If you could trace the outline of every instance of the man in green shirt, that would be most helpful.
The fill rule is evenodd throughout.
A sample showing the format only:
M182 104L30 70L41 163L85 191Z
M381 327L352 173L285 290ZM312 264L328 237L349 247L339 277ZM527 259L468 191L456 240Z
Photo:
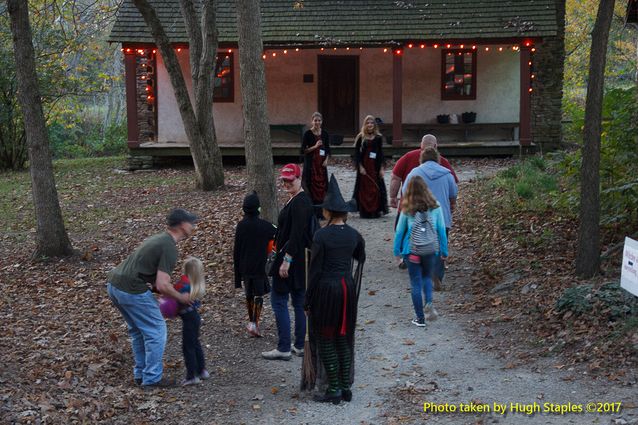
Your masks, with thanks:
M176 292L171 282L171 274L175 267L178 255L176 243L188 237L193 231L197 217L183 209L173 209L167 217L167 229L163 232L146 239L134 252L108 274L107 292L114 305L121 313L128 326L135 361L134 372L135 382L147 388L165 387L173 384L162 377L163 369L163 354L167 335L165 321L159 309L159 305L152 293L151 288L165 296L173 298L184 304L190 304L189 294Z

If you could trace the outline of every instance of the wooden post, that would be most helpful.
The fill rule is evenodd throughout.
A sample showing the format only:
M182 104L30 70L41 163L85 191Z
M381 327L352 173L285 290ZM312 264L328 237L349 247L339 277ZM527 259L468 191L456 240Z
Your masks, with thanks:
M400 147L403 145L402 138L402 62L403 49L393 49L393 113L392 117L393 129L392 133L393 137L392 143L393 147Z
M520 146L530 146L532 141L531 132L531 75L531 65L530 67L531 55L530 48L528 47L521 46L520 51L520 95L519 136L519 142Z
M134 48L123 45L124 51L125 73L126 100L127 112L127 132L128 148L134 148L139 146L139 136L137 102L137 89L136 74L137 70L136 57L136 52Z

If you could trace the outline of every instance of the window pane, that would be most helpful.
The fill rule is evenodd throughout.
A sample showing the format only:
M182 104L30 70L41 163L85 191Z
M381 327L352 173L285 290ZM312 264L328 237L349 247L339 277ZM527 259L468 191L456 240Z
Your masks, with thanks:
M474 98L474 90L475 78L474 69L475 51L444 50L443 53L444 64L443 87L443 98L455 99Z
M218 101L233 101L233 82L232 53L226 53L222 56L217 56L216 64L214 72L215 72L214 91L214 99Z

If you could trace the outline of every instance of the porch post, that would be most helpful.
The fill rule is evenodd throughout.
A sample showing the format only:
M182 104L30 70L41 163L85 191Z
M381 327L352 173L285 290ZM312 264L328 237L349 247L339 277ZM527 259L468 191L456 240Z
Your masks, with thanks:
M392 117L393 127L393 139L392 143L393 147L400 147L403 145L402 138L402 57L403 51L399 49L394 50L392 55L393 59L393 112Z
M134 148L139 146L139 133L137 113L137 91L136 72L137 68L136 59L136 52L134 48L124 46L125 77L126 98L127 116L127 132L128 148Z
M519 142L520 146L530 146L532 141L531 134L531 77L531 69L530 65L531 57L530 47L520 46L520 95L519 134Z

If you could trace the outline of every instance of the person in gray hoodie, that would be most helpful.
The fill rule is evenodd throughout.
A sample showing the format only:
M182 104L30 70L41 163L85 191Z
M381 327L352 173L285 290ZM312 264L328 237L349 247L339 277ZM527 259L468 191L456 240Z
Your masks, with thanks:
M413 169L407 176L403 185L403 193L407 188L408 183L413 176L418 176L422 177L442 208L447 235L452 225L452 214L454 210L458 193L458 188L454 178L449 169L444 167L439 164L439 153L435 148L427 147L421 152L421 165ZM435 267L435 272L433 278L435 289L439 290L444 274L444 264L445 258L439 258Z

